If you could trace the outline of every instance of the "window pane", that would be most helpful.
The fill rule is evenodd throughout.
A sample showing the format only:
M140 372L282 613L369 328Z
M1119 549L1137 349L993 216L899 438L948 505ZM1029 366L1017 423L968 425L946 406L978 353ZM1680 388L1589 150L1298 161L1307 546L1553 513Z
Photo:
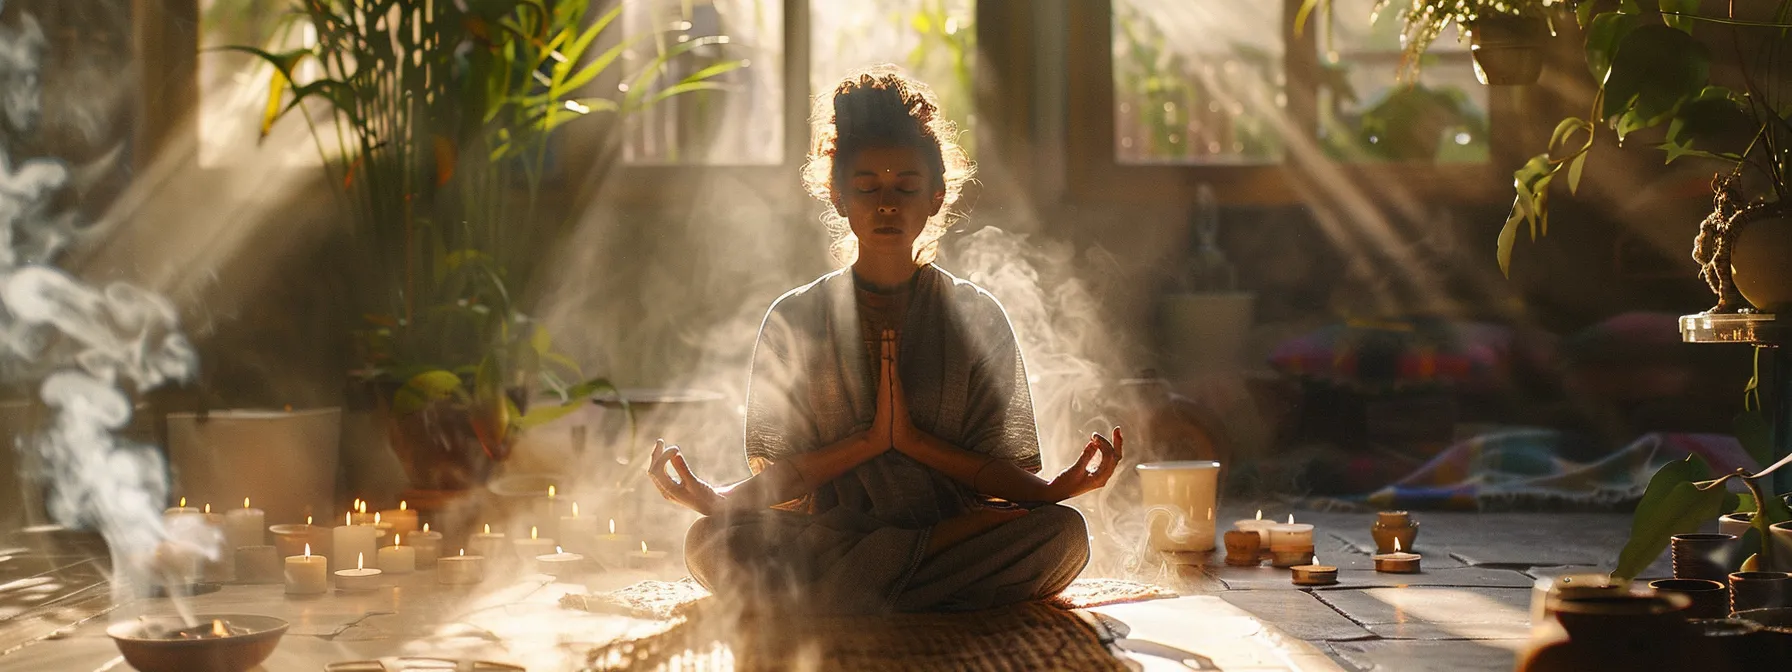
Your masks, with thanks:
M961 132L960 144L974 155L976 125L972 77L976 50L973 0L810 0L810 90L813 96L829 93L847 73L859 68L886 63L896 64L933 88L947 117L954 121Z
M199 160L201 167L225 167L251 160L262 162L273 160L292 165L321 165L321 161L306 125L296 119L280 122L266 141L259 139L261 121L273 69L254 57L236 52L210 51L221 46L253 46L277 53L306 45L309 26L299 23L289 0L201 0L199 4L201 53L197 56L199 95ZM308 73L315 75L315 65L302 65L296 74L302 81ZM327 114L317 118L327 124Z
M1278 162L1283 154L1283 139L1279 130L1286 105L1281 2L1262 0L1115 0L1112 29L1115 106L1116 160L1122 163L1246 164Z
M1319 136L1324 147L1334 157L1356 161L1433 160L1440 162L1485 162L1489 157L1487 123L1488 91L1475 78L1469 48L1450 31L1432 43L1423 61L1417 86L1408 87L1395 82L1401 62L1400 21L1393 6L1374 22L1369 21L1377 0L1332 0L1326 28L1320 37L1322 80L1319 96Z
M634 43L624 53L624 72L631 76L651 66L663 53L668 58L664 72L649 85L662 91L694 79L715 87L684 90L633 115L626 149L626 160L635 163L672 163L725 165L781 164L784 144L783 9L781 0L624 0L623 8L624 35ZM690 41L700 41L701 46L688 47Z

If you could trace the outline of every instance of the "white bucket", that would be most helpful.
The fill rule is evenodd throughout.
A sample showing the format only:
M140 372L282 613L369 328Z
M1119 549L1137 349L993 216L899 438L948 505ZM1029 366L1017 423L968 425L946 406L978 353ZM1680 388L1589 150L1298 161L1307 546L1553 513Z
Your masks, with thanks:
M1172 461L1147 463L1136 466L1140 478L1145 516L1151 548L1162 551L1212 551L1215 547L1215 519L1220 463L1216 461Z

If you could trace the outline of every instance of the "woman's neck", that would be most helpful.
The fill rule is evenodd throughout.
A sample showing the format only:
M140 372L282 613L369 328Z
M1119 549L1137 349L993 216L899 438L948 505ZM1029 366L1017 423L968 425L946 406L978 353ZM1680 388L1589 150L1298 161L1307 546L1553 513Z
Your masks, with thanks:
M852 265L852 271L859 280L878 288L896 288L907 284L914 276L920 267L915 262L907 258L889 257L877 257L863 255Z

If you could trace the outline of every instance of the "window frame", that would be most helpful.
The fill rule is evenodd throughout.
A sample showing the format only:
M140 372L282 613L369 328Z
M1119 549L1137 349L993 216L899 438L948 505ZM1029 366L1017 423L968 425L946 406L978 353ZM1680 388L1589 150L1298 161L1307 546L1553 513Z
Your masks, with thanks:
M1497 148L1486 163L1440 164L1428 162L1352 163L1304 152L1291 143L1281 162L1258 164L1122 164L1115 153L1112 20L1114 0L1075 0L1069 3L1066 38L1068 61L1066 147L1066 198L1074 202L1101 203L1119 202L1182 205L1194 203L1197 184L1210 184L1222 204L1279 205L1300 203L1350 190L1374 200L1416 198L1448 203L1492 202L1509 195L1496 167L1506 162ZM1281 0L1287 115L1296 128L1316 129L1319 80L1318 30L1295 32L1292 19L1303 0ZM1515 123L1510 87L1489 87L1489 130L1491 137L1512 137L1507 130Z

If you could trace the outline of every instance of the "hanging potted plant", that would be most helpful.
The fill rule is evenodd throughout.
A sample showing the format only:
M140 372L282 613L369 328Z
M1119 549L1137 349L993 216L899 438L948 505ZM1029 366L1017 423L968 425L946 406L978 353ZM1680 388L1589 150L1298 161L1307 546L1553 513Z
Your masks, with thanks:
M599 41L622 12L621 3L599 14L584 0L468 0L450 3L415 0L292 0L293 20L315 38L309 47L279 53L246 46L226 48L252 54L275 69L261 133L288 115L305 116L352 219L361 254L356 285L370 289L361 297L366 326L355 334L362 365L353 377L386 414L391 445L417 490L463 490L482 484L494 464L507 458L517 433L564 416L582 406L593 392L615 389L604 379L585 376L571 358L553 350L550 334L518 304L539 252L535 235L546 226L538 207L551 137L568 122L605 113L616 122L663 99L692 91L721 88L714 78L744 65L737 60L711 65L679 81L662 77L670 60L693 49L727 42L720 36L640 44L652 34ZM655 50L640 71L624 74L612 97L580 97L630 47ZM612 123L598 161L610 161L621 124Z
M1550 15L1555 7L1567 4L1567 0L1379 0L1372 11L1371 20L1377 20L1391 7L1397 7L1397 17L1402 23L1402 57L1398 75L1401 82L1417 82L1424 56L1432 44L1453 25L1459 28L1458 39L1470 42L1477 78L1485 85L1519 85L1536 83L1543 67L1542 47L1545 40L1554 33ZM1329 0L1305 0L1296 17L1297 25L1303 25L1311 11Z
M1387 90L1380 99L1363 111L1358 132L1359 145L1371 153L1393 160L1410 161L1431 161L1435 159L1446 134L1466 133L1476 137L1485 137L1486 122L1462 91L1452 88L1435 89L1416 83L1397 85Z

